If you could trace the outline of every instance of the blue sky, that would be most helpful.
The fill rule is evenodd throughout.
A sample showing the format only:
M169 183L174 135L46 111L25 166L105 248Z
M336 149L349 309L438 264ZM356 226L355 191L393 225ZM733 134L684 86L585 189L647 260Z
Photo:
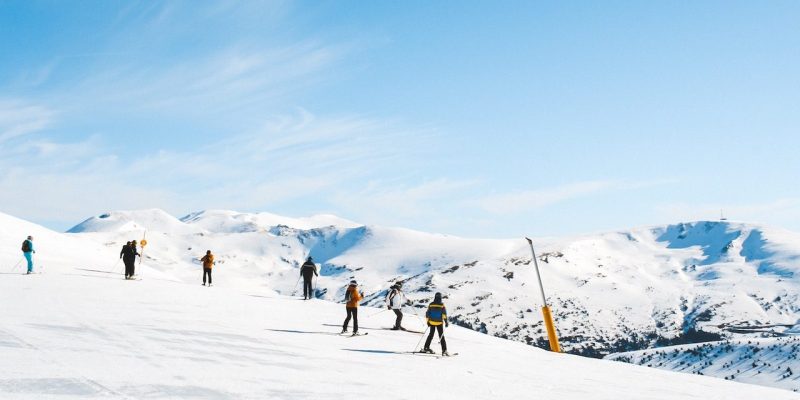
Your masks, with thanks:
M110 210L160 207L177 216L203 209L265 211L292 216L331 213L365 223L397 226L475 237L574 234L718 217L721 208L731 218L800 230L800 163L797 156L800 145L800 2L491 2L465 1L300 2L88 1L77 3L0 0L0 211L63 230L87 217Z

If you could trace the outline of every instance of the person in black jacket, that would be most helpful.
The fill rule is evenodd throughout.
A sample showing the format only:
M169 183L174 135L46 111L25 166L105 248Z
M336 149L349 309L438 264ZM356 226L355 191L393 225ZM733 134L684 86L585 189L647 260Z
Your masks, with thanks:
M136 240L128 242L127 246L124 246L120 254L120 257L125 265L125 279L133 279L135 271L135 260L136 256L140 256L136 249Z
M313 294L312 281L314 275L319 276L315 265L310 255L300 269L300 273L303 278L304 283L303 284L304 300L311 299Z

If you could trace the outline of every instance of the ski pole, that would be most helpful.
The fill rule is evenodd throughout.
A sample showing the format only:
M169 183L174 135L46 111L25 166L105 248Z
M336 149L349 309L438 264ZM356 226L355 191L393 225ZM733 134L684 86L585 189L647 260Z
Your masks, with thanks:
M367 318L370 318L377 315L382 313L388 310L388 308L386 308L382 310L367 316Z
M112 268L109 272L116 272L117 267L119 263L121 260L121 258L117 260Z
M425 321L423 320L417 312L416 309L416 307L414 307L414 311L413 313L417 318L423 326L423 330L425 330L427 329L427 325Z
M317 296L317 289L318 276L314 276L313 279L313 291L312 289L313 297L316 298Z
M299 285L299 280L300 282L301 277L298 277L298 279L294 287L292 292L292 296L294 296L296 293L297 286Z
M10 272L14 272L19 266L22 262L24 258L25 257L21 257L17 263L15 265L10 271Z
M414 352L417 352L419 349L420 344L421 344L423 339L424 339L426 334L428 334L428 330L426 329L424 329L422 334L419 340L414 349Z
M442 333L438 338L438 343L441 343L445 338L445 325L443 321L442 328Z

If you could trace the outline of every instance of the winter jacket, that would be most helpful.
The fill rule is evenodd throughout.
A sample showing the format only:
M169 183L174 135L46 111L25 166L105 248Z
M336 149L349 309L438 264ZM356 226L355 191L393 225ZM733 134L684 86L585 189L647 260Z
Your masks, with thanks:
M316 265L312 262L310 261L306 261L302 266L300 269L300 274L305 277L310 279L312 274L318 276Z
M446 313L446 309L443 303L431 303L428 308L426 315L427 321L429 326L436 326L441 325L446 322L447 317Z
M201 260L203 264L203 268L206 269L212 269L212 268L214 264L214 255L212 254L207 254L201 258Z
M140 256L135 247L131 245L132 246L126 246L122 248L121 254L122 259L123 257L123 261L134 261L136 256Z
M387 306L391 309L401 309L403 305L404 305L409 301L400 289L395 288L390 290L386 298L386 302Z
M346 308L354 308L358 306L363 297L359 292L356 285L349 285L347 289L346 296L349 299L346 304Z

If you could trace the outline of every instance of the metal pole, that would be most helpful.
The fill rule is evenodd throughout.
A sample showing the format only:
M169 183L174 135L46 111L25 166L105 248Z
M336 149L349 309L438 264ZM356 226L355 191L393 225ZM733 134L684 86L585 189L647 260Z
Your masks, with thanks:
M537 259L533 245L531 239L526 237L526 239L529 243L532 254L535 269L539 286L542 299L542 303L546 308L547 303L545 294L540 273Z
M535 269L539 285L543 305L542 309L543 319L548 335L548 339L551 351L556 352L561 352L556 330L551 311L547 304L542 281L534 248L531 239L526 237L531 249Z

